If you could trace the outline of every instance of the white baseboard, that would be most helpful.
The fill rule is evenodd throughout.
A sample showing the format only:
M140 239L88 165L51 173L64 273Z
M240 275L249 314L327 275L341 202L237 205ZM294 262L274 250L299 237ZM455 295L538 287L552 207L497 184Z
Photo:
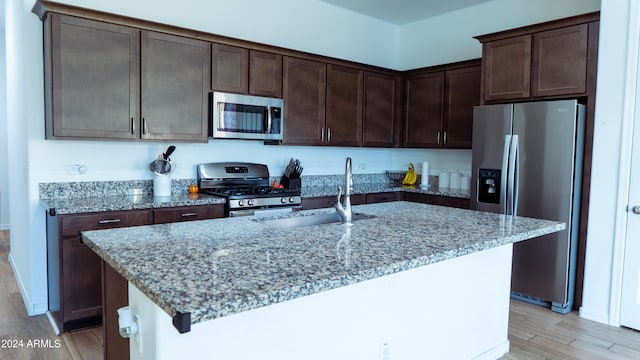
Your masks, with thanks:
M53 317L49 311L47 311L46 314L49 321L56 335L60 335L61 333L56 323L56 322L53 318Z
M593 321L608 325L615 326L615 325L609 323L609 315L608 313L604 313L594 312L590 311L584 307L580 307L579 312L579 316L582 318Z
M500 344L478 356L472 360L494 360L499 359L509 352L510 346L509 340L507 340Z
M32 316L44 314L48 311L48 303L32 303L25 288L24 283L20 274L15 264L11 253L10 252L8 259L17 282L28 316Z

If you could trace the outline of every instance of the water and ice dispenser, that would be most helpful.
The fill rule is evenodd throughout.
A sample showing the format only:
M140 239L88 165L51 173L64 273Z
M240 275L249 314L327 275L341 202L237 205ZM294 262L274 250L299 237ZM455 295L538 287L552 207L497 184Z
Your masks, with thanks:
M478 202L498 204L500 203L501 181L501 169L479 169L478 178Z

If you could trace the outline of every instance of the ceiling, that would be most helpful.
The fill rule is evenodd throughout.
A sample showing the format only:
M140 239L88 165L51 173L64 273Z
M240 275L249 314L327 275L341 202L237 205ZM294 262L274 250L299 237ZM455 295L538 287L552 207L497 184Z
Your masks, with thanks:
M328 3L388 22L400 25L409 23L474 5L491 1L492 0L319 0Z

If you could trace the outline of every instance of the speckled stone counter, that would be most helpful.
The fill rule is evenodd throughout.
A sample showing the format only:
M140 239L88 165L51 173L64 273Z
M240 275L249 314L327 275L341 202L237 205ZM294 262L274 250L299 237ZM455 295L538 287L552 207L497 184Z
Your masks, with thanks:
M155 303L171 316L189 314L192 324L233 314L344 286L554 232L565 229L562 223L407 202L392 202L354 206L354 211L375 216L356 221L350 227L337 223L288 229L271 228L266 222L250 217L242 217L83 232L84 242ZM293 216L303 216L330 212L334 209L300 211Z
M140 209L160 208L216 204L225 204L224 198L202 194L176 193L169 197L155 197L151 195L122 196L106 196L63 198L59 198L41 199L40 201L47 210L56 214L69 214Z
M401 191L404 192L411 192L450 197L469 199L471 194L467 191L463 191L458 189L440 188L434 185L426 188L420 187L421 186L406 187L389 183L380 183L372 183L354 184L353 194L359 194L389 192ZM325 185L321 186L302 186L302 197L315 197L337 195L337 185Z

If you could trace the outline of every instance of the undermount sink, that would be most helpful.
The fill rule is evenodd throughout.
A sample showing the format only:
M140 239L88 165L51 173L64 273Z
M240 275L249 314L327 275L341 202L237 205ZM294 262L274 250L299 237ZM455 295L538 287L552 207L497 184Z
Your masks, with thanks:
M282 229L293 228L325 224L336 223L342 222L340 217L337 213L333 212L331 213L300 216L295 216L284 218L264 220L260 220L260 222L270 227ZM375 216L358 213L353 213L352 221L371 218Z

